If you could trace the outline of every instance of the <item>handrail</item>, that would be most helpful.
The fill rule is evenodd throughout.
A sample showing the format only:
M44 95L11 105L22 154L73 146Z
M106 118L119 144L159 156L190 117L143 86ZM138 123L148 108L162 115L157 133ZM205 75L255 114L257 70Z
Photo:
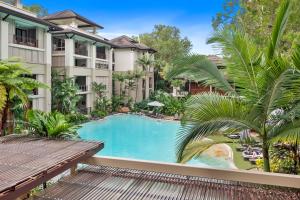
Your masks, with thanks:
M232 181L244 182L258 184L263 184L277 186L296 188L300 188L300 176L294 175L273 173L263 172L258 172L243 170L218 169L197 167L197 166L186 165L171 163L166 163L149 161L145 161L129 159L111 157L99 156L94 156L81 163L93 165L100 165L121 168L133 169L149 171L164 173L176 174L190 176L196 176L216 179Z

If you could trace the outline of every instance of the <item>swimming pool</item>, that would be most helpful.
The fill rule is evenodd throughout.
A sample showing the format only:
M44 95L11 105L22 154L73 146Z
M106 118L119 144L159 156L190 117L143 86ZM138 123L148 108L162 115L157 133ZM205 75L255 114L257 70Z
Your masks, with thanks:
M123 115L114 115L106 117L103 121L94 121L83 124L79 130L79 134L82 139L91 140L103 141L105 145L104 149L100 151L97 155L118 157L154 161L176 163L176 134L180 128L180 122L159 120L137 115L121 114ZM224 159L216 158L209 156L201 156L199 159L190 161L190 164L195 164L204 167L230 168L230 164Z

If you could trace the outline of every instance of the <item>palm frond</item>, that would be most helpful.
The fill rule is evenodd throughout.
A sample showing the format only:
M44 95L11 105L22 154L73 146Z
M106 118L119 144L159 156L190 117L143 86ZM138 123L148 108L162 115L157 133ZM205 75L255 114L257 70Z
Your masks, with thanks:
M211 38L209 38L208 43L213 44L219 48L221 48L225 57L224 57L228 79L234 82L238 90L245 91L257 94L258 90L257 85L255 80L259 69L259 62L261 55L259 50L251 38L245 33L241 30L233 29L235 30L222 29L215 32Z
M222 90L226 92L230 92L235 91L228 82L224 76L217 67L217 66L207 59L206 56L196 55L189 55L174 61L172 66L165 67L164 71L164 75L167 80L170 80L176 78L183 78L199 82L202 82L207 85L211 85Z
M283 0L280 5L278 12L276 16L275 24L272 32L272 36L270 41L267 53L267 57L269 61L270 60L274 57L275 53L283 34L285 30L286 24L287 24L290 13L291 1L289 0Z
M203 93L201 94L190 97L186 103L186 111L184 114L184 119L194 123L200 123L212 121L222 121L227 122L234 121L234 123L238 123L244 126L252 127L251 129L259 131L259 124L255 123L256 116L258 113L251 115L250 111L253 108L248 106L247 102L244 102L239 98L221 95L217 93Z
M299 145L300 139L300 120L296 120L298 121L292 121L287 123L283 123L279 126L273 128L270 132L268 136L269 140L269 144L270 143L284 142L293 144L298 143Z
M300 70L300 44L299 44L295 45L295 46L293 50L292 58L294 66L296 69Z
M194 158L197 158L201 156L203 152L210 148L211 147L216 144L220 144L226 142L224 141L215 141L207 139L204 139L200 140L195 140L189 143L184 150L180 159L176 161L184 164L185 163L186 163Z
M5 105L7 100L7 95L6 88L2 85L1 84L0 82L0 114Z

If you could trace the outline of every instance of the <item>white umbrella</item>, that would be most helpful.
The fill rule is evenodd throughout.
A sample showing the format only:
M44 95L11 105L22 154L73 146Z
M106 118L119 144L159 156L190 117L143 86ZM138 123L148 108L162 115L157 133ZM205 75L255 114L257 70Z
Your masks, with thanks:
M154 102L151 102L147 104L149 106L158 107L162 107L165 105L157 101L152 101Z

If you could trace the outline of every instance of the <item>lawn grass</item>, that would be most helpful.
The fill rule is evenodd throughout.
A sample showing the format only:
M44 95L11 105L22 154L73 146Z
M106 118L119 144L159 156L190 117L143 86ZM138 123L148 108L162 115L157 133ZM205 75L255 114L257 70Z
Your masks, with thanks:
M230 139L222 135L215 135L211 136L208 136L208 138L213 140L216 141L226 141L225 144L229 145L232 149L234 158L234 162L237 168L242 169L248 170L256 167L257 166L253 164L248 161L244 160L244 159L242 156L242 152L237 151L236 148L236 147L240 146L239 141L239 140Z

